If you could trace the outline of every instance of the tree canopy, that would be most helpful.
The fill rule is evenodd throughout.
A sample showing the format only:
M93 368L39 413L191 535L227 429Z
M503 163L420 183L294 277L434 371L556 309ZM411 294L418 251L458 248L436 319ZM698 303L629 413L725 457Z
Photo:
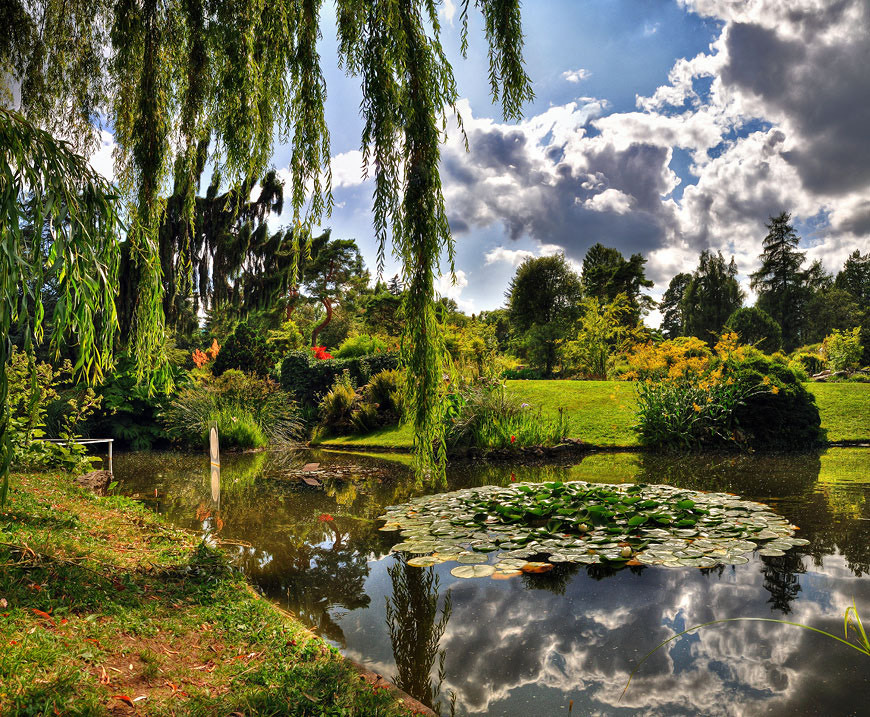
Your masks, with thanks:
M685 334L699 338L713 345L717 339L726 321L743 303L743 293L736 279L737 268L733 258L726 264L721 252L715 253L704 249L699 258L699 264L686 288L681 302Z
M317 43L321 30L321 0L236 3L220 0L73 0L67 2L12 0L2 10L15 30L0 43L0 62L20 84L23 115L87 147L97 141L99 116L110 120L117 145L116 175L127 202L127 238L130 267L142 278L133 313L131 346L143 375L159 366L163 334L163 289L158 239L170 174L194 178L202 142L209 148L207 161L233 187L268 170L276 138L291 145L289 201L294 222L293 249L332 208L329 135L324 112L326 90ZM432 304L443 251L452 269L453 247L445 211L439 171L440 148L446 116L459 97L451 67L440 42L439 2L427 0L336 0L340 66L361 80L364 166L374 167L374 227L382 258L388 241L401 261L406 310L405 362L410 366L408 386L422 464L433 465L436 447L443 456L438 393L445 357ZM488 48L490 85L493 98L501 101L505 118L519 118L522 105L534 96L522 60L523 40L519 0L477 0ZM193 217L194 181L183 182L185 215ZM467 45L469 1L462 3L463 51Z
M606 303L613 302L619 294L624 294L628 301L632 310L623 316L623 322L629 325L633 325L656 304L650 297L643 293L644 289L652 287L654 282L646 278L644 267L646 260L641 254L633 254L627 261L619 250L596 243L587 252L584 258L581 276L584 294L589 297L594 297Z
M521 335L536 358L536 362L544 366L547 374L551 373L557 358L556 347L568 328L578 318L582 289L580 279L571 268L562 254L536 258L527 258L518 268L510 283L507 295L509 315L513 329Z

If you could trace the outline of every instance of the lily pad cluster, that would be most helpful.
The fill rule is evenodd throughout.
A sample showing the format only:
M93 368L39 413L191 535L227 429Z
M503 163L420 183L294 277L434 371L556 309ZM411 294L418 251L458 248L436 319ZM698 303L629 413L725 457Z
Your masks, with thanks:
M664 485L611 485L580 482L519 483L509 487L487 486L421 497L406 504L387 507L381 531L400 531L404 540L393 546L393 550L416 554L407 564L422 567L451 561L461 564L450 572L457 577L509 577L523 572L533 573L551 570L555 563L653 565L706 568L747 563L753 550L764 556L781 556L794 545L806 545L809 541L793 537L796 527L761 503L745 500L732 494L691 491Z

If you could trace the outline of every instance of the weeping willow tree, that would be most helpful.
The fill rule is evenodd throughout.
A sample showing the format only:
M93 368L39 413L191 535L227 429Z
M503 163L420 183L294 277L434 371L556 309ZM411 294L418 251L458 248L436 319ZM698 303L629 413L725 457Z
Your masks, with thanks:
M183 178L183 215L193 222L197 163L203 142L209 148L207 162L232 186L262 175L269 165L275 139L291 146L289 200L295 227L291 241L293 251L304 250L311 228L332 210L329 137L324 111L326 88L317 47L321 29L322 0L12 0L2 10L13 24L12 37L0 41L0 62L20 85L21 111L55 131L86 145L96 140L96 121L102 111L110 117L117 145L116 176L127 203L126 217L128 253L136 300L127 318L130 346L143 377L159 375L164 319L158 236L170 175ZM401 262L406 291L404 353L420 464L427 468L444 456L438 392L446 362L434 310L434 282L443 256L453 269L453 245L447 221L439 171L440 149L447 117L458 97L455 79L440 40L439 0L335 0L340 66L361 81L362 151L374 178L373 219L381 268L388 244ZM523 66L520 0L477 0L472 4L482 14L493 99L500 101L506 118L516 118L533 93ZM467 46L470 0L461 3L463 52Z
M11 441L7 371L13 328L24 338L24 348L32 357L32 343L42 341L44 325L49 318L52 329L47 343L57 358L61 346L72 346L76 353L75 371L89 378L99 378L110 361L116 319L114 299L118 267L118 225L112 187L91 169L88 161L31 124L19 114L0 109L0 506L5 502L11 457ZM51 317L46 317L42 290L50 282L57 299ZM32 385L36 393L35 372Z

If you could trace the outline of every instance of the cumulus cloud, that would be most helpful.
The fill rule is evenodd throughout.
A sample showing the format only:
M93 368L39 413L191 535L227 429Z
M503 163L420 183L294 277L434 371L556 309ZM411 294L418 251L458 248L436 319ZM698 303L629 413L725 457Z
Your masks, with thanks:
M811 258L821 258L829 270L837 270L851 250L866 247L870 230L870 143L865 132L870 123L870 74L864 70L870 50L870 8L860 0L753 0L680 0L687 10L722 21L721 29L707 52L674 62L666 84L637 101L637 112L610 112L605 100L585 97L510 126L475 116L466 102L462 109L470 150L467 154L454 129L444 150L444 181L451 225L458 236L500 224L509 239L556 245L577 262L596 241L649 256L648 269L660 292L674 273L694 269L699 251L710 248L735 257L743 279L756 268L768 217L786 209L796 221L825 218L806 247ZM486 262L522 260L508 245L487 253ZM677 150L687 153L692 162L680 177L671 167ZM567 70L563 78L580 81L579 70Z
M587 70L583 68L577 68L579 69L565 71L561 74L562 78L572 83L578 83L588 78L591 73Z

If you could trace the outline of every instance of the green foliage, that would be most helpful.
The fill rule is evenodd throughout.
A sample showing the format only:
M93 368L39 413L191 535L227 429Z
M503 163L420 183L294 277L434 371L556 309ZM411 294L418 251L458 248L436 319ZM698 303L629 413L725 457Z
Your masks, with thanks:
M273 348L263 335L250 326L245 322L240 322L221 348L212 366L213 373L218 376L231 369L237 369L263 377L267 377L274 372L277 357Z
M633 314L632 306L626 294L619 294L610 302L604 305L600 299L590 297L583 300L576 338L568 342L565 351L565 355L572 368L585 377L602 379L606 377L609 359L613 354L624 350L629 342L636 342L640 338L637 327L629 329L624 322Z
M683 297L692 280L692 274L686 273L680 273L672 278L659 306L662 316L661 329L666 339L673 339L686 334L685 318L683 312Z
M51 353L58 358L61 345L74 344L76 353L75 375L99 378L110 362L116 321L114 295L117 280L119 232L114 193L108 183L92 169L87 159L74 153L16 113L0 108L0 228L0 412L0 506L5 502L12 451L10 443L7 367L10 357L13 326L23 335L25 352L31 352L34 341L40 344L46 319L43 298L44 287L51 282L57 298L49 323L53 327L48 342Z
M782 332L780 326L769 314L757 307L742 307L733 312L725 324L725 328L736 333L743 342L755 346L766 353L771 354L779 350L782 344Z
M790 213L783 212L775 217L771 217L767 225L768 233L763 241L764 251L760 256L761 266L751 276L751 286L758 294L757 306L768 313L781 326L783 346L789 352L800 343L801 325L805 318L805 305L809 295L805 286L807 277L801 269L806 255L797 250L800 240L790 222Z
M706 341L712 346L716 341L729 317L742 305L743 295L736 278L737 268L733 258L727 265L721 252L715 254L708 250L704 250L699 257L699 264L685 290L681 302L681 308L685 335L692 336Z
M551 373L559 358L559 345L568 328L578 317L578 304L582 296L581 280L568 264L564 255L558 255L526 259L518 268L508 288L508 306L511 325L519 338L520 345L533 364L544 369L546 376Z
M343 435L349 433L366 433L385 426L397 424L401 417L402 406L401 375L397 370L383 371L377 374L361 389L357 389L348 370L344 370L320 401L318 408L318 425L321 434Z
M291 351L300 350L305 344L304 338L296 323L291 318L283 322L280 329L276 330L272 330L268 332L267 343L276 356L282 357Z
M522 403L515 395L507 392L502 382L489 380L479 380L471 383L451 386L445 398L448 443L454 447L474 447L490 449L531 446L554 445L569 435L570 428L567 416L561 409L555 418L545 418L539 409L536 413L529 404Z
M828 367L835 371L841 371L859 368L864 349L861 343L861 327L856 327L850 331L842 331L835 330L825 338L822 347L822 353L826 358Z
M507 369L501 373L501 378L505 380L539 380L543 378L543 376L539 370L530 368L520 368L516 369Z
M799 351L793 355L792 361L798 365L809 375L813 375L822 371L824 367L824 359L818 351L811 352Z
M58 444L45 442L49 406L60 404L61 411L56 417L57 432L54 437L74 439L78 428L99 405L99 399L89 387L61 400L61 392L67 390L72 373L72 365L66 360L58 371L46 363L33 361L13 347L6 370L8 383L7 410L9 414L5 438L10 448L10 463L16 468L34 470L59 469L81 473L90 470L91 464L84 447L76 444Z
M642 443L652 446L670 448L691 448L735 445L763 449L807 449L819 440L820 417L813 398L804 388L793 371L756 350L738 345L736 334L727 334L716 345L716 355L711 359L685 359L654 378L638 382L637 427Z
M114 367L97 390L102 399L101 409L89 420L87 429L90 435L98 437L112 437L133 450L149 450L167 441L168 437L159 422L158 416L165 408L169 399L168 392L149 391L148 387L138 381L135 360L123 352L117 359ZM183 387L190 381L187 372L178 367L172 367L172 386Z
M346 369L355 385L365 385L372 376L385 370L398 369L399 357L396 353L390 352L349 359L336 359L316 360L310 350L290 352L283 360L281 366L281 383L283 390L295 396L301 403L310 405L319 403L320 399L331 387Z
M641 254L633 254L628 260L616 249L596 243L588 249L583 261L582 278L583 293L588 297L594 297L605 303L613 302L621 293L626 297L631 310L624 315L623 320L629 326L636 324L656 303L642 291L653 286L653 282L646 278L644 267L646 260Z
M378 336L367 334L358 334L358 335L347 338L341 345L334 355L338 359L356 358L383 352L387 351L387 345L385 341Z
M207 377L200 382L181 391L172 400L160 418L168 434L173 440L192 447L201 447L207 443L208 431L213 423L217 423L222 446L243 448L264 447L268 444L291 444L300 437L301 429L295 404L273 381L247 375L237 369L228 369L221 376L214 378Z

